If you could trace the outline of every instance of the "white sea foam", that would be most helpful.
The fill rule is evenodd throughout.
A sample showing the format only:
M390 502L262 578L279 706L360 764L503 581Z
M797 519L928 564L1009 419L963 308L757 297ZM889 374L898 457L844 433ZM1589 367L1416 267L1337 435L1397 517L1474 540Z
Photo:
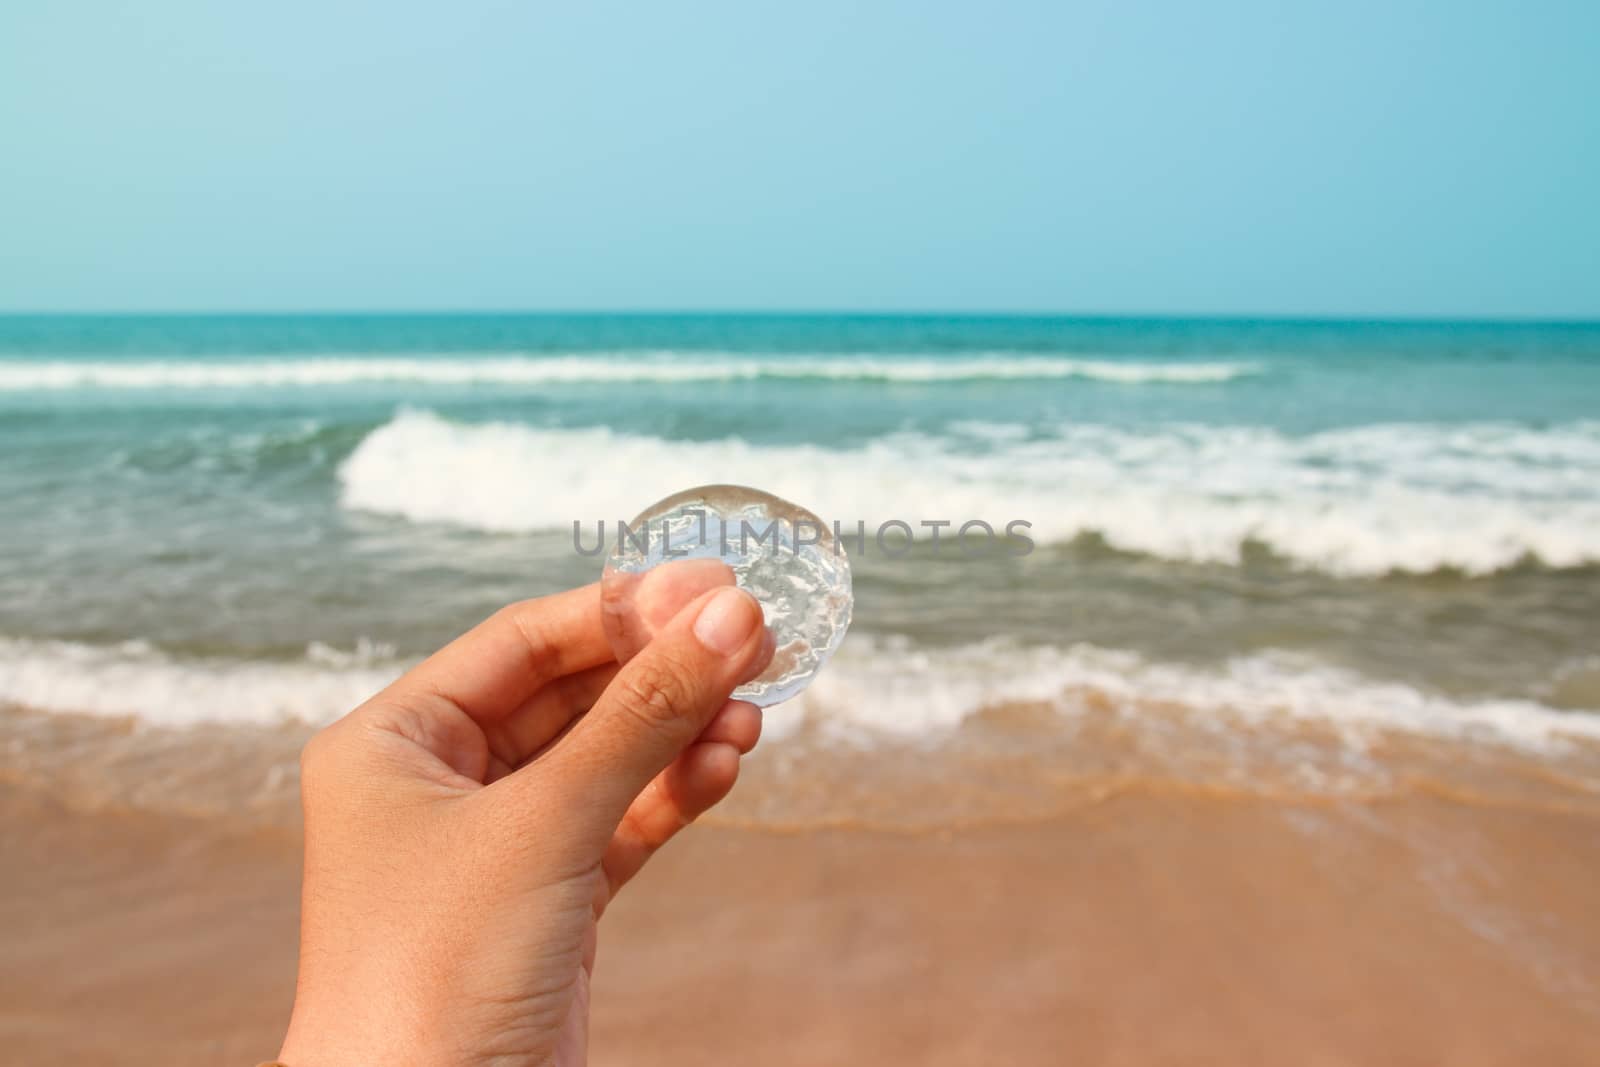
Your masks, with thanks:
M115 716L135 716L160 725L185 726L203 722L271 724L293 720L322 725L358 705L400 675L405 666L380 650L337 651L317 643L309 647L303 659L284 661L217 659L176 659L140 641L111 646L95 646L66 642L0 638L0 700L38 709Z
M1347 745L1363 750L1375 733L1390 730L1485 741L1537 752L1557 751L1574 742L1600 743L1600 713L1561 711L1523 700L1454 700L1398 683L1371 679L1296 655L1266 652L1236 658L1216 668L1149 661L1133 653L1081 645L1066 648L1021 646L1001 639L937 650L900 640L856 634L804 695L767 713L766 742L777 743L807 725L843 743L871 744L875 738L920 738L936 743L981 709L1017 702L1046 705L1069 719L1091 703L1137 717L1166 705L1226 728L1256 731L1311 722L1330 724ZM315 645L299 660L283 662L175 658L140 643L104 646L0 638L0 700L47 711L136 716L153 724L330 722L396 678L407 664L380 653L339 654Z
M404 412L366 437L340 468L342 503L348 508L498 532L568 529L581 520L592 544L595 522L630 517L649 502L691 485L726 481L761 486L853 529L856 522L986 519L998 529L1014 518L1029 521L1035 542L1059 542L1096 532L1115 548L1175 560L1236 563L1247 544L1257 543L1300 565L1349 576L1456 568L1472 574L1492 573L1530 557L1559 568L1600 562L1600 421L1533 429L1504 424L1372 426L1296 437L1257 427L1171 426L1140 431L1080 424L1045 433L967 425L951 436L892 435L846 450L807 445L754 445L738 439L686 443L595 429L554 430L507 423L460 425L427 412Z
M1324 664L1304 655L1271 650L1233 658L1216 668L1150 661L1135 653L1080 644L1066 648L1019 645L1004 638L941 649L920 648L901 639L856 636L790 709L801 714L769 715L767 735L792 732L806 719L833 736L870 741L875 736L938 737L981 709L1016 703L1043 704L1071 716L1091 702L1127 713L1154 706L1174 707L1205 720L1253 730L1306 723L1329 724L1351 748L1365 749L1375 734L1388 731L1489 741L1535 752L1558 750L1573 740L1600 744L1600 711L1559 710L1528 700L1459 700Z
M340 357L214 361L0 361L0 392L85 389L197 389L267 387L318 387L380 383L406 383L430 385L527 385L601 383L682 383L772 379L807 379L931 383L985 380L1080 379L1119 384L1215 384L1255 374L1261 367L1248 362L1168 362L1050 357L1000 352L944 359L907 355L787 355L753 356L747 353L647 353L547 356L403 357Z

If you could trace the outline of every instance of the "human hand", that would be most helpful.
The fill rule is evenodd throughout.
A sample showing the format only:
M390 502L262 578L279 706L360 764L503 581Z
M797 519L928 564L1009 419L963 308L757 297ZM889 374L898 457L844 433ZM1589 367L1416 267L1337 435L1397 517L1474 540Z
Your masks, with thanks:
M641 587L638 604L656 634L639 654L619 669L603 634L598 585L512 605L460 638L310 741L302 757L305 846L300 968L292 1017L279 1059L290 1067L370 1067L377 1064L581 1064L586 1059L589 992L599 919L610 899L671 836L728 793L762 726L759 708L728 699L735 686L761 673L774 652L758 606L720 562L698 560L659 567Z

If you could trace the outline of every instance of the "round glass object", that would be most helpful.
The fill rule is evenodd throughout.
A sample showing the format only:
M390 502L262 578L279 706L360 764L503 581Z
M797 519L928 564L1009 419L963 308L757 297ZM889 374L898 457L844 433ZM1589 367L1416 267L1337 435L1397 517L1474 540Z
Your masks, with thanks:
M619 662L626 662L687 602L714 585L727 584L726 564L736 584L757 598L774 638L775 652L770 665L760 676L736 689L733 697L766 707L795 696L808 685L842 641L851 619L853 601L849 560L831 530L811 512L763 491L736 485L710 485L687 490L658 501L617 532L602 577L602 607L606 636Z

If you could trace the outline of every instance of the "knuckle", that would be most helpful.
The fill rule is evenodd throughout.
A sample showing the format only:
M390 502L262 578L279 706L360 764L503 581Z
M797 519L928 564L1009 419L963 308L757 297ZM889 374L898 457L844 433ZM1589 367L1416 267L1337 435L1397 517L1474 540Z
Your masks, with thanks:
M693 690L692 674L682 664L668 656L658 654L647 659L641 658L634 669L619 675L617 682L621 688L620 705L651 729L670 729L677 723L692 698Z
M313 734L301 749L299 761L302 788L308 790L314 787L327 775L335 744L335 739L331 733L332 727L326 727Z
M348 751L351 746L350 727L366 709L364 705L355 711L323 727L311 735L301 749L299 761L302 783L311 783L339 774L339 767L348 761Z
M539 616L537 600L529 599L510 604L496 611L495 622L504 624L519 636L524 644L528 670L535 675L541 675L554 659L556 651L549 636L538 623Z
M300 759L302 770L306 772L311 772L323 761L326 750L329 744L328 728L317 731L311 736L301 750Z

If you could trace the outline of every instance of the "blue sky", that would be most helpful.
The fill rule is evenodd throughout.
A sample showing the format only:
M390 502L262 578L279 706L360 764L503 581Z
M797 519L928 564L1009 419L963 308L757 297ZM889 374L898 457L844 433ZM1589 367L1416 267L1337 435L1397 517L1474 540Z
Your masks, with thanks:
M568 4L451 2L217 4L214 0L13 0L0 8L0 308L16 310L525 309L837 309L1600 317L1600 4L1575 2L1061 3Z

